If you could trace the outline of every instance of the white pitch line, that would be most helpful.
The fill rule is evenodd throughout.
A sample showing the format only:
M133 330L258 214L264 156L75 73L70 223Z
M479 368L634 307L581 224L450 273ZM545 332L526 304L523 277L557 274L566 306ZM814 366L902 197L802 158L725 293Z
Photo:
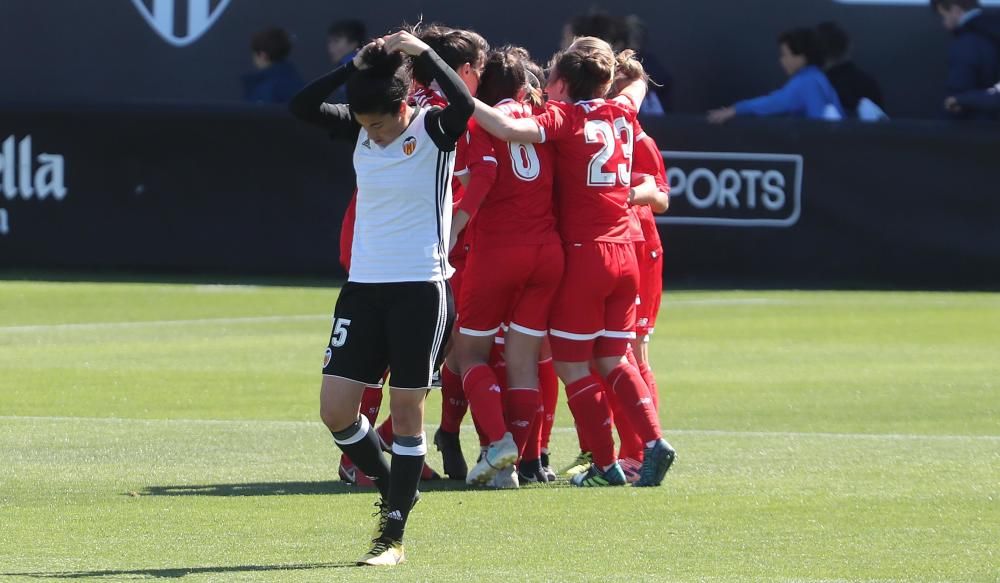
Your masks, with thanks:
M121 328L136 328L150 326L190 325L211 324L233 324L315 320L332 318L332 314L265 316L170 320L148 321L108 322L78 323L7 326L0 327L0 333L7 332L35 332L92 329Z
M306 321L316 319L332 319L332 314L313 314L311 315L286 315L213 318L165 320L68 323L0 326L0 333L65 331L95 329L138 328L152 326L200 325L207 324L244 324L295 321ZM784 305L796 303L790 300L763 298L739 298L671 299L668 294L664 305L734 306L745 305Z
M774 298L715 298L693 299L674 299L668 294L663 300L663 305L694 305L717 306L759 305L787 305L800 303L797 301Z
M668 437L675 435L693 435L743 437L822 438L893 440L936 440L959 441L981 441L1000 442L1000 435L983 435L899 434L815 432L751 431L706 429L666 429L664 434ZM0 416L0 422L11 421L38 421L125 424L164 425L220 425L306 428L310 427L323 428L320 421L232 419L147 419L108 417L34 416ZM576 432L572 427L558 427L553 429L553 433L565 433ZM474 431L474 426L465 425L461 428L466 431ZM436 425L427 424L425 428L436 429Z

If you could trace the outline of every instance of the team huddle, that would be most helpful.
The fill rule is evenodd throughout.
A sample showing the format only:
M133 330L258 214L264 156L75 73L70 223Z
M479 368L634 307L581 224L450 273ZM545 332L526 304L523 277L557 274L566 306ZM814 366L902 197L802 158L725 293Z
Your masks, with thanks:
M338 300L325 364L320 413L342 451L341 478L379 488L379 526L362 564L397 564L403 560L402 529L418 497L418 480L439 477L424 463L423 400L439 371L442 394L441 424L434 436L448 477L487 487L508 488L554 480L548 447L561 378L582 451L569 469L573 486L659 486L676 456L659 427L658 395L647 352L662 293L662 249L652 213L666 210L669 194L660 150L635 118L647 91L647 77L630 50L616 54L604 40L582 36L552 58L546 72L520 47L493 49L475 32L431 25L413 33L404 31L372 41L351 62L307 86L290 104L295 115L356 143L354 158L359 187L343 222L342 259L350 277ZM461 449L458 430L469 411L481 445L477 462L469 469ZM390 385L390 417L375 429L385 380ZM326 96L346 83L349 106L322 103ZM392 452L391 468L383 458L383 448Z

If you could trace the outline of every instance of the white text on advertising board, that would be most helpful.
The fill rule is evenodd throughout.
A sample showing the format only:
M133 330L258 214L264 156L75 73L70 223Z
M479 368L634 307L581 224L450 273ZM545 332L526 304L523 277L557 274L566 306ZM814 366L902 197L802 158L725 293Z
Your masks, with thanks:
M671 197L670 212L656 220L662 224L676 224L737 227L789 227L795 225L801 216L803 163L802 156L793 154L663 151Z

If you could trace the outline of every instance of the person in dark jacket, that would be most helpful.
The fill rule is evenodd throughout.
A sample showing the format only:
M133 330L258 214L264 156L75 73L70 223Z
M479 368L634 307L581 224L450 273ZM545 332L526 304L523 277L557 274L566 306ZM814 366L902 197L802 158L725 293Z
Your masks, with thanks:
M366 42L367 35L366 26L362 21L354 19L336 21L330 25L327 34L327 48L331 63L335 66L343 65L352 60L354 56ZM346 87L340 87L328 98L327 103L347 103Z
M770 94L738 102L732 106L713 110L708 113L708 122L722 124L736 116L787 116L840 122L844 117L844 112L837 94L818 65L822 64L823 55L814 32L807 28L796 28L779 36L780 64L790 79L784 86Z
M283 104L288 102L305 84L297 69L287 59L292 47L289 35L285 30L275 27L256 32L251 39L251 50L256 71L243 76L244 100L252 103Z
M859 106L865 98L880 109L884 109L882 93L878 82L854 63L851 53L851 44L848 34L837 23L827 21L816 26L816 34L824 53L824 71L829 81L836 91L847 115L851 117L859 117Z
M1000 77L1000 16L983 12L979 0L931 0L931 5L941 18L943 26L955 35L949 48L946 88L948 96L957 96L972 92L986 90L993 86ZM996 116L964 110L957 113L952 110L951 115L959 119L991 118Z

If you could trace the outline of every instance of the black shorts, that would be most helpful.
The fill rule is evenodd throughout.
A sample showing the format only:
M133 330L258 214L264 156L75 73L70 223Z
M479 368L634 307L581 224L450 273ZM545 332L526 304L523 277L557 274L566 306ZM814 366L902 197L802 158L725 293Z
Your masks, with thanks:
M335 309L333 328L324 361L323 374L355 381L369 385L379 385L387 369L391 370L390 386L394 388L419 389L433 387L436 374L444 361L444 348L450 335L455 315L454 301L448 282L361 283L348 282L341 291Z

